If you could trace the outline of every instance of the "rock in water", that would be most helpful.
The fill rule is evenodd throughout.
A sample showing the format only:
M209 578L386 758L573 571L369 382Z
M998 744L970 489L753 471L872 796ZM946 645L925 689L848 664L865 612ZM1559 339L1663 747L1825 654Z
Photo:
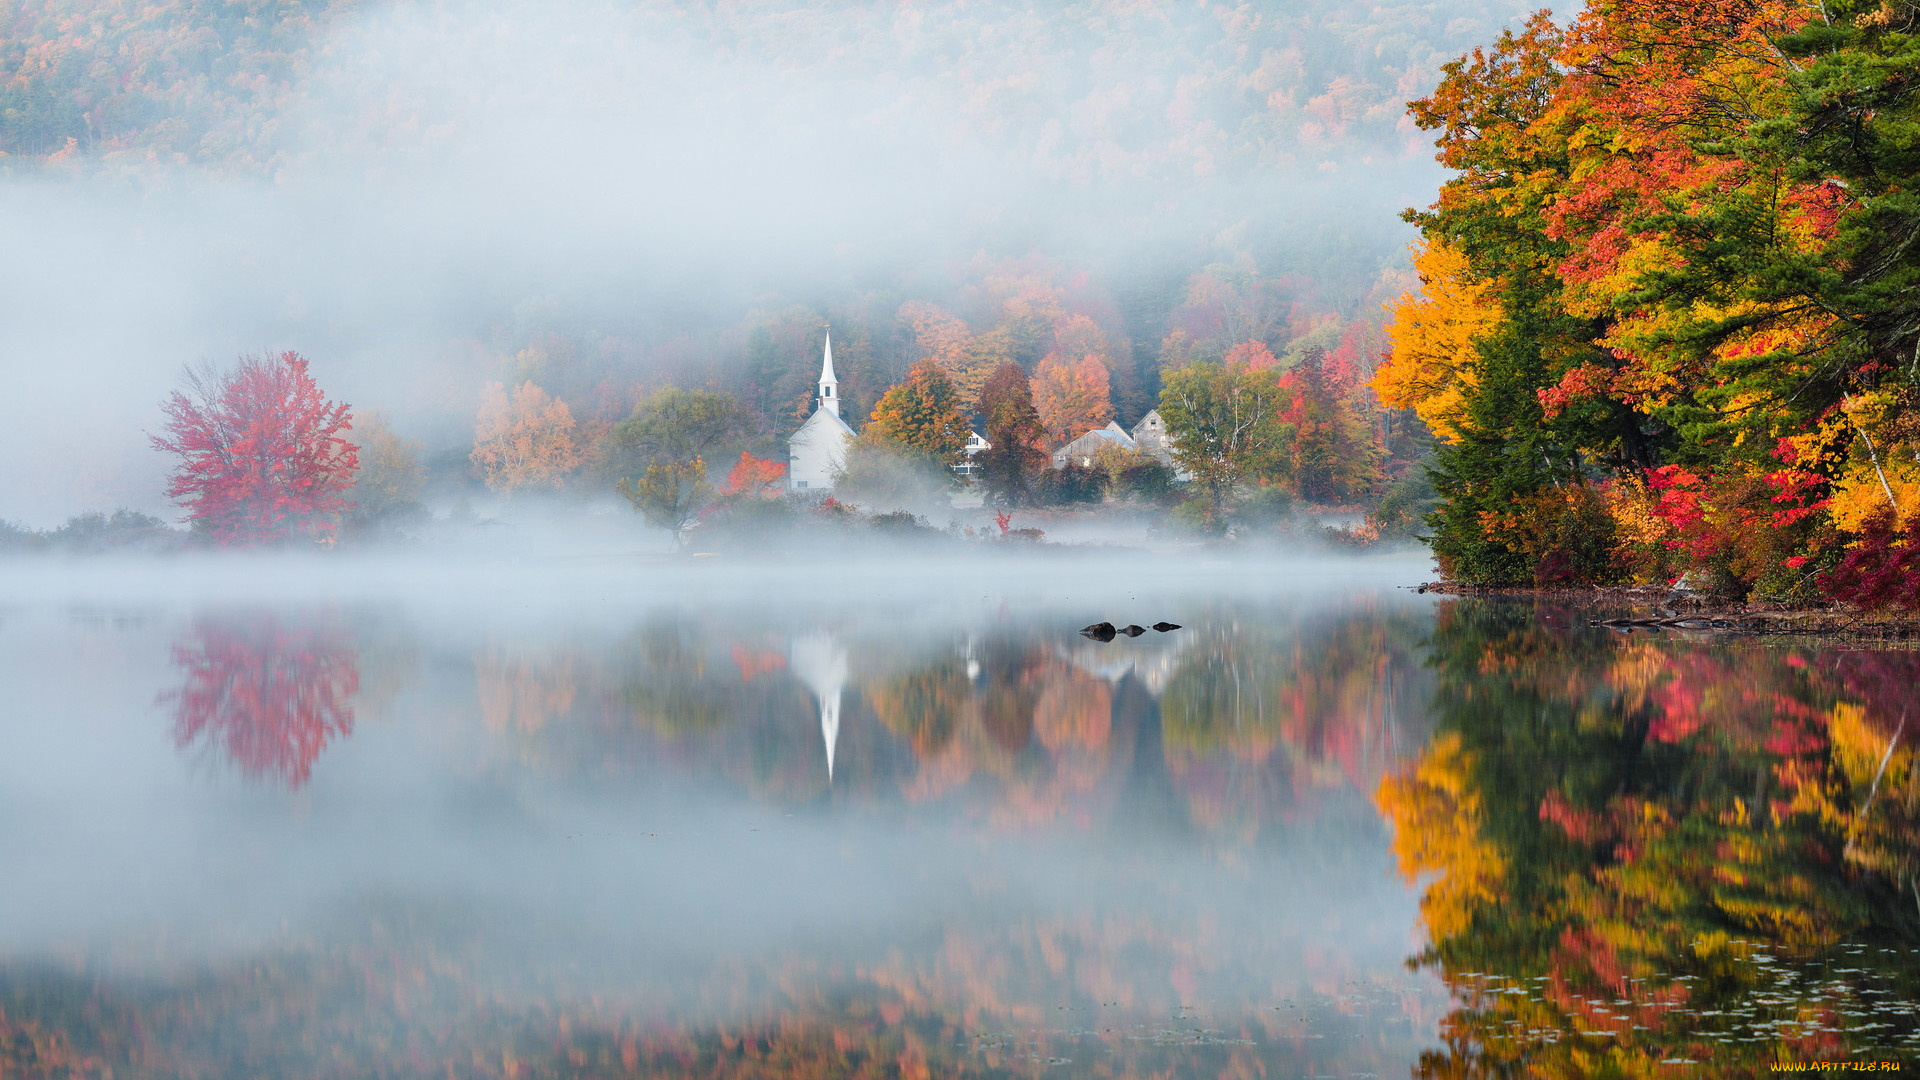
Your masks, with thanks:
M1116 628L1109 622L1100 622L1086 627L1079 631L1082 635L1101 642L1111 642L1116 635Z
M1140 636L1146 632L1145 628L1132 624L1120 629L1117 632L1125 635L1131 638Z
M1154 624L1151 628L1156 631L1163 633L1182 628L1180 624L1175 624L1170 622L1162 621Z

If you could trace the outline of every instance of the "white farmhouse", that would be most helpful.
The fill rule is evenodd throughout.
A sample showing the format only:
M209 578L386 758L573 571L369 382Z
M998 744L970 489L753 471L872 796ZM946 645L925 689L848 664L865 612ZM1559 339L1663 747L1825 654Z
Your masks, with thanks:
M845 463L848 444L856 437L854 431L841 418L837 382L832 363L830 333L825 344L819 387L819 401L815 411L790 438L788 488L790 492L831 491Z
M1052 465L1055 470L1062 469L1071 463L1090 468L1095 456L1102 450L1107 448L1134 449L1135 443L1133 437L1116 423L1111 421L1103 428L1086 432L1053 452Z

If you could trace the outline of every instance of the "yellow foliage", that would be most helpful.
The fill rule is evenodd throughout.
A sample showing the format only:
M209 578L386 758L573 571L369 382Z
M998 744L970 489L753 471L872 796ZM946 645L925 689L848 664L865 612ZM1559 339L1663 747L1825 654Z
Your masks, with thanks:
M554 399L532 382L525 382L509 397L502 383L490 383L485 388L476 426L476 440L470 458L489 487L501 492L532 486L562 487L566 476L582 462L575 441L575 422L565 401Z
M1844 418L1833 422L1847 427L1853 452L1842 475L1835 480L1832 490L1830 513L1834 525L1843 532L1859 533L1869 521L1892 508L1898 525L1903 525L1920 511L1920 465L1915 448L1891 433L1886 417L1892 405L1891 396L1884 392L1856 395L1845 403Z
M1465 931L1470 923L1475 905L1498 903L1498 889L1505 872L1504 860L1495 845L1481 835L1482 805L1470 778L1472 759L1456 733L1438 736L1415 764L1383 779L1376 794L1376 804L1394 828L1393 849L1403 875L1411 882L1429 874L1440 875L1426 890L1421 902L1422 916L1431 937L1437 941Z
M1464 393L1475 384L1478 356L1475 340L1503 318L1491 284L1471 280L1467 257L1435 239L1414 254L1414 265L1423 289L1403 295L1388 306L1393 318L1387 332L1393 347L1389 358L1377 368L1370 384L1383 403L1392 408L1413 408L1437 436L1450 442L1458 441L1465 406Z

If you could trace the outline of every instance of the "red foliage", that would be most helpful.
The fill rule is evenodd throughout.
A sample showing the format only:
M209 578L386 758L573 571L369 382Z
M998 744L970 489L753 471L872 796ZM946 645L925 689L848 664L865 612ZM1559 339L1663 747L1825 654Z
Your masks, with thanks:
M251 778L276 778L296 789L309 779L312 764L330 740L352 735L355 696L360 688L357 654L344 633L329 625L289 625L269 615L226 621L203 621L196 625L185 642L173 647L173 661L186 672L183 687L160 698L174 707L174 740L182 749L203 737L218 747Z
M758 498L774 498L784 493L787 465L770 459L760 459L743 450L739 459L729 473L720 493L726 496L746 496Z
M995 523L1002 537L1006 536L1009 530L1011 518L1011 513L1003 510L995 513L994 517Z
M357 447L339 435L352 426L348 405L328 401L307 372L307 361L291 350L276 357L244 357L228 372L189 372L187 385L193 396L176 391L164 405L167 434L150 438L154 447L180 457L166 494L188 508L190 520L221 544L245 546L283 542L304 535L323 541L330 539L347 504L344 495L357 468Z
M1536 394L1548 419L1556 418L1569 406L1582 401L1604 398L1612 390L1612 372L1596 364L1586 363L1570 369L1555 386L1537 390Z
M1884 513L1867 524L1858 543L1848 551L1832 572L1821 576L1819 586L1826 595L1834 599L1866 608L1889 608L1920 609L1920 515L1913 516L1904 527L1896 527L1891 513Z
M1225 361L1228 365L1243 364L1248 367L1257 370L1274 367L1280 362L1267 345L1258 341L1247 341L1232 347L1225 355Z
M731 646L731 658L741 675L743 683L751 683L756 677L774 673L784 669L788 664L784 654L773 651L758 650L737 643Z

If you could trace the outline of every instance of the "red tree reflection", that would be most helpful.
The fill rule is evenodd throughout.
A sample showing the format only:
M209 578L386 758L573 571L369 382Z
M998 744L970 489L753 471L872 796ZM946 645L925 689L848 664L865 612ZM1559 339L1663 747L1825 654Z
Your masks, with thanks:
M251 778L275 778L296 789L309 779L312 764L330 740L351 735L354 717L353 700L360 687L357 655L345 631L333 623L291 623L269 615L200 620L171 654L186 675L181 689L161 695L161 702L173 706L175 743L183 749L201 739L217 746Z

